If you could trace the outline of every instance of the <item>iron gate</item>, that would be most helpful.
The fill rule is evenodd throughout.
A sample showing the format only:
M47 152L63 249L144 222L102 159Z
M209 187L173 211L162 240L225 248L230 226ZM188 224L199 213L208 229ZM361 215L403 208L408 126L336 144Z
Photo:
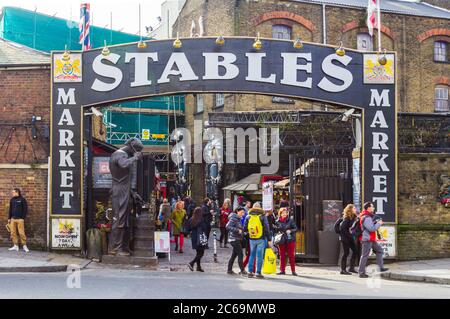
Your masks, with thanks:
M352 201L352 158L343 156L339 157L328 155L309 157L300 157L297 155L290 155L290 174L291 178L290 189L290 206L298 227L297 244L296 252L304 258L309 259L314 259L318 258L318 231L322 229L322 205L324 200L341 200L344 206Z

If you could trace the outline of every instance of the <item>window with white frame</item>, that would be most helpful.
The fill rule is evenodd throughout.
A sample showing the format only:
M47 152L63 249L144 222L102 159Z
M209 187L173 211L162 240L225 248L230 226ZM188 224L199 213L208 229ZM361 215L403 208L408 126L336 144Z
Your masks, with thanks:
M273 25L272 28L272 37L276 39L284 39L289 40L291 39L292 29L291 27L284 25Z
M220 107L224 106L225 98L225 94L221 93L217 93L219 94L215 94L215 107Z
M449 86L437 86L435 89L435 112L448 112L450 111L448 97Z
M199 113L204 111L204 100L202 95L201 94L197 94L196 97L196 112Z
M361 51L373 51L373 40L369 33L360 33L358 34L357 35L357 49Z
M438 41L434 42L434 61L441 62L447 62L448 56L447 57L448 51L448 43L441 41Z

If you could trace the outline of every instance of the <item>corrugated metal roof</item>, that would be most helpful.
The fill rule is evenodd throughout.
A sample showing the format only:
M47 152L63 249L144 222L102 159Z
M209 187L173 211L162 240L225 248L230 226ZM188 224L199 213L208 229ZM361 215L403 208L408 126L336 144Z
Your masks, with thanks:
M17 43L13 42L0 38L0 65L18 65L16 66L24 65L41 65L46 64L50 65L51 59L50 54L35 50Z
M381 11L383 12L419 16L439 18L446 19L450 19L450 11L446 9L434 6L425 2L417 2L394 0L381 0ZM368 0L291 0L297 2L312 3L330 5L344 7L350 7L362 9L366 9L368 5Z

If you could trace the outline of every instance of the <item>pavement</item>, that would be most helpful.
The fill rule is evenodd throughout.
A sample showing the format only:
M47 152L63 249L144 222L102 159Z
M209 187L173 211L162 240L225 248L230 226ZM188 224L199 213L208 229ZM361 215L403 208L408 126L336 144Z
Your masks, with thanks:
M60 254L41 251L36 251L32 250L28 253L21 250L19 252L13 251L8 251L8 247L0 247L0 273L3 272L65 272L70 267L83 269L92 261L66 254Z
M422 260L406 262L401 262L388 265L390 271L381 275L382 278L394 280L409 281L443 284L444 285L450 285L450 257L445 259Z
M172 251L169 261L168 256L160 257L157 269L133 265L107 265L67 254L50 253L42 251L18 252L13 252L4 247L0 247L0 272L64 272L70 267L76 267L80 269L105 270L155 270L159 272L172 272L187 273L191 272L187 266L188 262L194 258L195 252L191 247L191 238L185 238L184 253ZM450 285L450 258L446 259L423 260L392 263L388 265L391 271L381 274L381 278L390 280L409 281L447 285ZM209 245L210 249L206 250L205 255L202 260L202 267L206 273L218 273L225 274L227 270L227 265L232 249L230 245L226 248L220 248L216 240L216 257L214 257L214 237L212 231ZM338 266L327 266L303 264L296 264L296 270L299 275L328 276L340 276ZM235 273L239 271L236 258L234 266ZM290 275L289 264L286 270ZM221 234L217 229L217 237Z

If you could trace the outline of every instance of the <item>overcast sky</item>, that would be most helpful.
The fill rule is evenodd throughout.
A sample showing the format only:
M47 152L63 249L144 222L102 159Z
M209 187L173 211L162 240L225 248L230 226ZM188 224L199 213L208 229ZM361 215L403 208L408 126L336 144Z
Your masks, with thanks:
M0 7L9 6L13 6L31 10L37 9L38 12L59 17L66 19L70 19L79 22L80 3L90 3L93 17L93 24L97 26L110 28L110 16L112 12L112 25L114 30L119 30L133 34L137 34L139 30L139 4L141 4L142 28L142 34L145 35L145 26L155 26L158 24L157 19L161 11L161 4L166 0L88 0L84 1L76 0L0 0Z

